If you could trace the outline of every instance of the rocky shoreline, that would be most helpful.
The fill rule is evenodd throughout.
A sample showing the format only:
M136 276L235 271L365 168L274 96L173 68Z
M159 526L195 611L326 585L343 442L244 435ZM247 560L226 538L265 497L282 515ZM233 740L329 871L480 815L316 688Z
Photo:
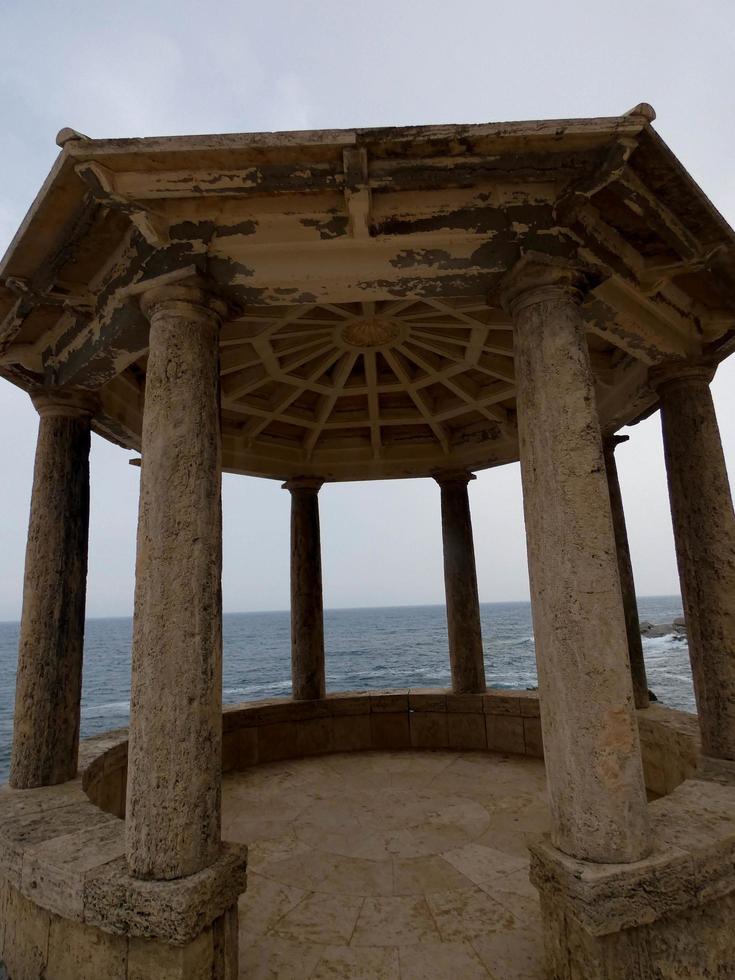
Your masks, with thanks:
M640 628L641 636L645 638L657 638L667 636L671 636L673 640L687 641L687 631L684 617L675 618L671 624L653 624L647 621L640 621Z

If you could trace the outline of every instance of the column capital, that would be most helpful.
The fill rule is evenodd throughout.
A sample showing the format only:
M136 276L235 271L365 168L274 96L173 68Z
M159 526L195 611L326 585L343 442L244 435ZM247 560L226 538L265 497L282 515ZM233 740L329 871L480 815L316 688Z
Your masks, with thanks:
M499 296L502 307L514 316L527 306L565 296L575 303L579 302L585 286L585 278L581 269L565 259L550 256L544 253L529 251L508 271L501 281L499 291Z
M99 411L100 403L98 394L92 391L80 389L44 388L31 393L31 400L38 413L42 418L51 416L77 418L92 417Z
M657 393L671 386L685 384L697 383L709 385L714 377L717 365L704 358L693 358L679 361L668 361L655 365L648 370L648 384Z
M630 440L630 436L626 435L619 435L612 433L614 434L603 435L602 439L603 445L603 450L614 453L615 449L621 444Z
M315 477L294 477L282 484L282 488L292 492L296 491L309 492L317 494L325 482L323 479Z
M449 484L462 484L466 485L471 481L476 479L476 475L469 470L461 469L454 469L435 472L431 475L440 487Z
M228 304L209 288L208 284L202 281L190 281L156 285L141 293L140 300L140 307L149 322L159 311L189 313L191 308L217 318L221 322L228 314Z

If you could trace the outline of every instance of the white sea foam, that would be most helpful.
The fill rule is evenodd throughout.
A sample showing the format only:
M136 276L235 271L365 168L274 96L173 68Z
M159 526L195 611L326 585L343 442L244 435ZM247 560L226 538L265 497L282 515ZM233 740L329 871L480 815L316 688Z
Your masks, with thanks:
M81 713L83 717L88 718L102 717L112 714L130 713L130 700L120 701L108 702L96 705L89 705L82 708Z

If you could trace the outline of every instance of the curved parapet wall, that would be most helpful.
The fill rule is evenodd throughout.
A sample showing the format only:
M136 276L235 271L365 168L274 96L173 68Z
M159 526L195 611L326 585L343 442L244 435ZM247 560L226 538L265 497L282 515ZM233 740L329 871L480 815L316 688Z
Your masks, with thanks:
M232 927L233 905L245 882L245 849L226 844L217 866L178 882L137 882L126 874L124 818L127 765L127 731L119 730L85 740L81 745L79 777L65 784L33 790L0 789L0 958L12 977L127 977L132 964L142 968L154 954L171 967L170 975L185 977L204 947L216 951L222 930ZM223 711L223 771L234 771L277 760L335 752L420 749L478 750L543 757L537 693L529 691L492 691L483 695L457 695L437 688L331 694L323 700L298 702L285 698L234 705ZM656 795L668 794L694 773L699 752L696 717L656 705L638 714L647 786Z
M261 763L328 753L371 750L436 749L489 751L543 758L538 698L536 691L495 690L484 694L456 695L445 689L409 689L363 692L341 692L317 701L294 701L288 697L249 702L226 707L223 712L223 772L238 771ZM655 704L637 713L647 790L658 796L668 794L695 772L699 751L697 716ZM82 785L90 800L107 813L124 817L127 759L127 730L119 730L82 742Z

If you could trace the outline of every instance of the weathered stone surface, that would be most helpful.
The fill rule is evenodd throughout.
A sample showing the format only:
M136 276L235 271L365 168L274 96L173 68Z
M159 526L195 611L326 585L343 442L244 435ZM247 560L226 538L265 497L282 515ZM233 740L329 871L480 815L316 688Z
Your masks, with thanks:
M636 861L649 850L645 793L628 660L626 631L599 423L583 323L573 295L576 274L568 266L526 256L506 283L505 301L513 313L521 465L542 720L555 844L569 854L597 861Z
M336 716L333 720L334 742L334 750L340 752L368 750L371 746L371 727L369 714L357 715Z
M409 714L411 742L412 747L432 749L446 748L449 744L448 740L447 717L445 712L418 712L414 711Z
M608 436L603 441L604 458L609 492L612 518L628 643L628 649L634 698L636 708L647 708L649 703L648 685L642 647L640 626L638 614L636 593L622 497L615 456L616 446L621 442L627 441L627 437Z
M484 710L484 699L482 695L478 694L470 694L458 695L453 692L447 692L446 697L446 708L449 713L478 713L482 714Z
M387 712L381 711L371 714L371 732L372 748L377 749L397 749L410 748L411 742L408 712Z
M208 296L195 288L173 287L147 295L146 306L151 323L146 390L136 577L127 804L127 855L131 872L141 878L175 878L196 872L216 860L220 844L221 713L221 458L219 408L218 313Z
M487 714L486 719L487 746L490 751L518 754L524 754L525 748L523 722L522 718L502 714L496 715Z
M292 757L298 755L297 734L297 722L286 722L266 725L258 729L258 762L268 762Z
M335 716L340 715L360 715L369 714L371 709L370 696L370 692L365 691L363 692L344 692L337 694L328 694L326 700L331 714Z
M299 722L297 726L297 755L311 755L327 753L334 750L334 738L333 719L329 717Z
M496 714L521 715L521 702L516 692L510 693L487 692L483 699L484 712L487 714Z
M531 874L535 885L565 906L567 913L579 922L589 934L602 936L653 922L724 895L735 895L735 784L724 785L696 780L688 780L669 796L650 804L654 847L652 853L642 860L631 864L594 864L569 857L547 843L533 843Z
M4 808L0 830L0 870L15 887L21 886L24 855L27 849L62 836L86 829L107 826L116 819L98 809L86 800L34 813L27 812L14 817L12 807Z
M205 930L195 939L184 946L164 946L154 941L132 937L129 942L127 980L178 980L211 980L218 976L214 971L213 931L211 927Z
M409 689L393 689L382 691L370 691L370 709L372 713L388 712L409 711Z
M650 378L660 397L662 430L678 566L688 634L689 649L704 751L707 755L735 760L735 517L727 472L709 383L714 372L710 366L694 363L660 370Z
M223 735L223 773L234 770L241 770L258 763L258 734L256 728L243 728Z
M26 847L23 856L21 883L22 893L45 909L65 918L82 921L84 913L84 885L86 875L108 862L123 857L125 852L124 824L120 821L111 821L100 825L55 837L37 845Z
M90 980L101 978L108 980L128 980L128 942L126 937L112 935L95 928L52 915L50 926L48 949L48 964L43 980Z
M447 717L447 730L449 747L459 750L483 750L487 748L487 736L484 713L480 712L474 714L455 712L448 712Z
M291 494L291 653L293 697L299 701L325 698L324 633L320 534L318 497L321 481L295 479L283 485Z
M523 726L524 748L525 754L536 758L544 758L544 748L541 722L539 718L531 717L522 717Z
M24 897L13 886L8 886L4 914L5 919L4 940L2 959L6 966L11 980L38 980L43 976L47 963L51 915Z
M486 467L518 458L513 419L513 361L506 314L482 307L498 276L530 249L571 257L579 248L597 277L585 311L591 329L603 338L596 350L606 423L612 429L639 416L654 402L645 381L645 364L698 351L706 338L720 359L729 353L732 233L651 128L649 111L612 118L279 134L234 134L121 141L85 139L66 128L62 156L8 254L0 300L0 373L29 388L45 363L62 381L109 387L101 430L137 449L142 421L136 383L147 345L147 324L128 300L142 276L176 276L196 261L247 314L226 327L224 445L227 469L282 478L310 475L342 480L430 475L446 466ZM422 379L450 384L454 398L432 396L433 385L412 386L418 372ZM314 411L301 407L315 387L321 397ZM79 302L89 314L68 316Z
M412 711L425 712L446 712L446 691L441 688L411 688L409 692L409 708Z
M715 902L677 912L649 924L601 936L592 935L549 896L542 900L548 975L553 980L634 980L695 980L729 978L735 961L735 938L730 924L735 913L735 898L730 895Z
M27 547L15 702L13 750L9 780L17 789L62 783L76 776L78 749L88 542L90 421L97 401L93 396L83 394L67 398L38 396L35 401L40 416Z
M473 539L468 494L468 482L475 477L467 472L447 472L435 477L441 489L441 504L445 586L452 689L455 694L480 693L486 690L483 647Z
M216 862L201 871L177 880L166 881L144 880L130 876L123 859L108 863L86 879L84 894L84 913L86 922L108 932L146 938L155 938L172 945L186 945L235 903L246 886L247 846L223 843L221 855Z

